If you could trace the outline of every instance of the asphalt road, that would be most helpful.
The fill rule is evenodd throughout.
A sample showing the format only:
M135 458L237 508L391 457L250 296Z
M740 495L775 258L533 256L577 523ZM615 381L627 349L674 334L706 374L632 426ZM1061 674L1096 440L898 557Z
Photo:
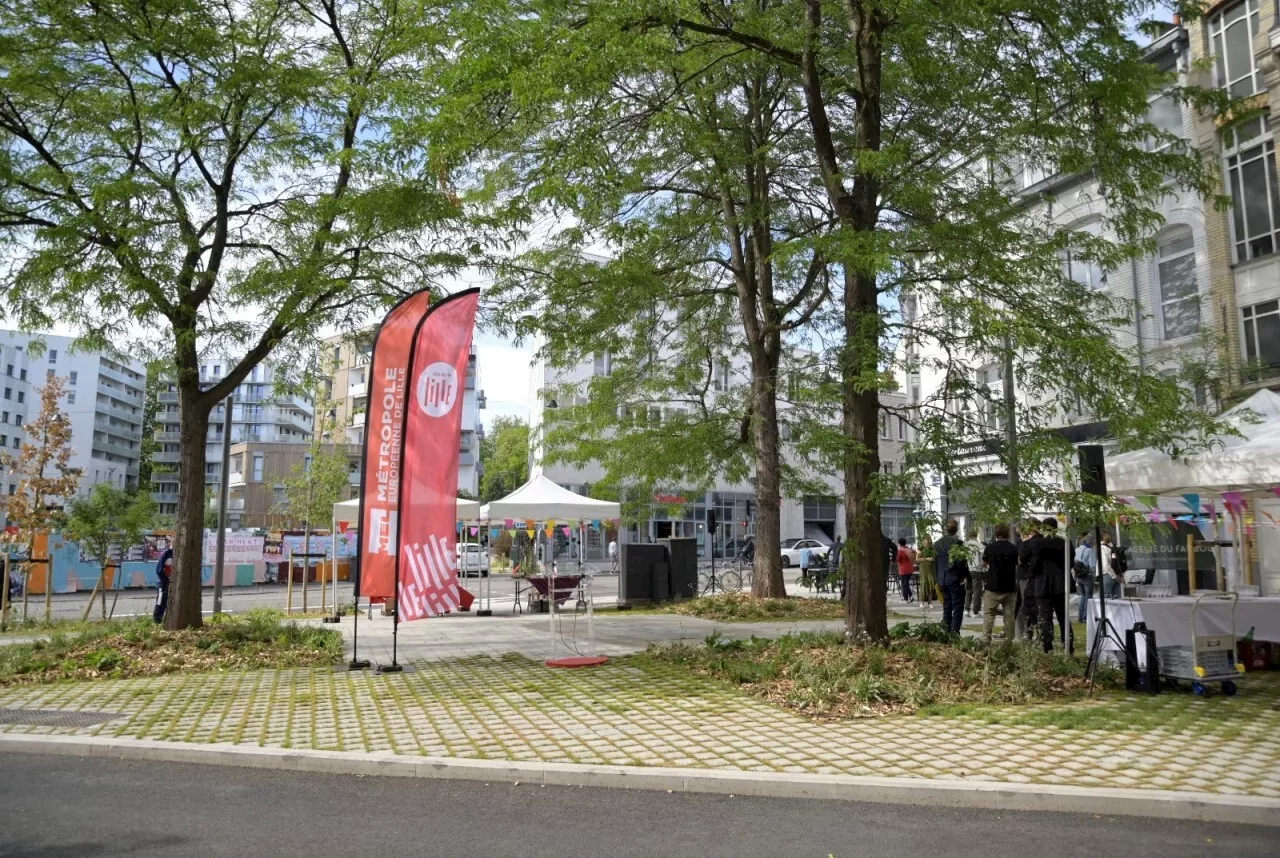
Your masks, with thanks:
M860 856L1023 858L1027 856L1234 856L1277 856L1276 829L1074 815L935 810L924 807L527 786L277 772L223 767L6 754L0 757L0 857L65 858L72 856L328 856L332 855L497 856L610 856L805 856L845 858Z

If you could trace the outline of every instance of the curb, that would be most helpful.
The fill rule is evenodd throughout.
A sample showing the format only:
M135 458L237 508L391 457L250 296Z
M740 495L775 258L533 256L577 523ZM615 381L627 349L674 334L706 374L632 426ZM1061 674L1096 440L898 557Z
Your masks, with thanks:
M0 733L0 752L83 756L114 759L209 764L264 769L350 775L517 782L527 784L658 790L782 798L807 798L1010 811L1048 811L1280 827L1280 799L1166 791L879 777L525 762L401 756L385 752L362 753L251 747L221 743L201 745L145 740L103 739L99 737Z

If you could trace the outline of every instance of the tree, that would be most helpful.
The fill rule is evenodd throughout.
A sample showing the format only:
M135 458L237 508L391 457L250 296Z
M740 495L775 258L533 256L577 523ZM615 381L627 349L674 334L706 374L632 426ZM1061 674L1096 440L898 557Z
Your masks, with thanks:
M1144 0L883 1L879 0L665 0L644 4L532 0L487 10L488 30L470 9L461 26L476 34L474 57L498 50L521 61L459 71L477 93L467 114L509 132L522 146L491 175L491 184L532 189L520 202L532 213L569 208L576 222L567 232L578 247L605 246L614 256L662 261L633 268L651 302L681 301L687 280L668 281L668 245L684 212L675 201L711 187L684 183L718 170L716 135L749 116L733 166L769 176L793 169L792 187L810 192L811 229L779 247L770 242L799 219L799 202L781 225L774 222L776 196L755 193L720 224L691 229L699 253L740 247L755 258L814 272L816 309L803 298L792 308L818 355L802 393L813 420L801 421L793 445L801 456L833 471L842 486L848 542L841 561L848 581L847 638L887 636L878 505L889 481L880 472L877 450L882 382L898 341L928 343L945 356L928 368L947 377L938 398L900 415L917 426L913 479L925 468L967 480L954 452L975 434L956 410L990 396L972 373L975 361L1002 358L1035 399L1015 405L1017 430L992 445L1011 471L1009 485L988 490L992 508L1009 517L1036 503L1062 503L1061 488L1052 484L1071 445L1052 431L1073 401L1106 423L1119 444L1197 445L1216 427L1174 383L1142 368L1116 330L1132 325L1132 309L1123 300L1073 281L1064 254L1109 270L1151 253L1159 202L1172 188L1211 198L1217 184L1211 166L1146 119L1147 103L1159 92L1238 123L1257 116L1259 108L1228 104L1225 94L1186 87L1147 61L1124 27L1153 7ZM1010 169L1029 160L1084 179L1107 238L1035 214ZM562 293L547 288L543 297L557 316L576 320ZM550 266L548 281L583 277L563 258ZM594 345L603 337L564 326L564 343ZM637 304L623 300L615 317L631 324ZM775 380L767 365L755 368L755 384ZM493 84L493 69L504 75L510 97ZM810 282L806 275L784 294L788 301ZM605 304L619 293L597 281ZM722 256L712 252L709 267L725 269Z
M157 362L152 362L147 365L142 422L142 438L140 448L140 458L138 484L140 490L149 492L152 484L151 478L153 471L152 455L162 446L155 438L156 417L159 410L159 392L161 384L161 365Z
M24 545L28 558L32 556L36 537L41 534L49 536L66 521L64 505L75 495L82 472L69 464L74 451L70 444L72 434L71 421L59 406L66 382L61 376L50 375L41 391L41 407L38 417L26 425L28 439L16 457L9 453L0 453L0 468L11 472L18 480L16 494L5 496L3 510L15 530L5 533L6 540ZM51 558L45 561L45 619L50 621L52 614L53 567ZM29 589L24 587L24 620ZM21 571L29 577L29 565Z
M525 421L517 417L500 414L491 424L481 444L480 457L483 468L480 490L480 502L485 503L503 497L526 482L528 478L529 428Z
M337 442L336 422L330 406L330 401L321 388L314 403L318 419L313 429L308 454L304 462L294 465L291 476L284 481L284 495L278 511L292 519L295 524L301 522L304 529L304 551L311 554L310 533L318 525L331 523L334 504L345 499L349 480L349 464L345 445Z
M157 508L146 487L127 491L105 483L94 485L89 497L72 499L63 532L67 536L92 551L102 566L102 573L86 605L82 620L87 619L95 599L101 591L101 612L103 620L107 618L106 595L106 582L109 569L114 565L119 575L123 551L141 542L142 538L155 524ZM117 546L121 553L113 564L111 556L112 545Z
M793 86L764 60L735 49L683 49L680 40L642 27L630 7L550 2L495 9L488 50L508 54L500 65L521 69L506 134L495 137L514 150L493 182L572 216L570 225L505 269L497 294L504 319L520 331L539 333L547 361L566 366L597 355L607 366L589 381L546 393L562 403L548 418L541 443L549 456L579 465L599 461L606 471L606 486L643 509L661 488L703 489L717 481L753 483L757 499L755 593L764 597L785 595L780 562L780 508L784 491L798 489L782 458L782 379L794 332L806 326L831 294L830 262L820 244L829 227L805 151L792 145L803 104ZM597 244L609 247L609 260L587 255ZM576 67L589 54L589 73Z
M182 446L173 589L165 626L175 629L200 625L204 452L210 411L273 351L304 348L309 335L326 325L350 325L373 304L390 301L463 263L446 233L459 211L451 194L439 188L441 167L421 144L413 119L433 103L435 69L450 55L439 40L433 4L393 0L257 0L212 4L197 0L72 0L15 0L0 7L0 66L6 70L0 105L0 236L12 259L0 279L5 313L24 329L43 329L54 319L76 328L91 346L114 345L171 364L177 388ZM201 384L198 354L206 346L240 356L216 383ZM465 249L477 241L474 230L459 239Z

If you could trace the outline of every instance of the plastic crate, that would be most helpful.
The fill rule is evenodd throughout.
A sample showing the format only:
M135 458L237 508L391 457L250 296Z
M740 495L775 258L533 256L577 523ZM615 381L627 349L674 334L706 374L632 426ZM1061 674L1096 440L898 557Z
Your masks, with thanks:
M1188 646L1158 647L1160 671L1167 675L1194 677L1196 663L1192 647ZM1199 664L1205 671L1207 675L1235 674L1231 650L1214 649L1201 651Z

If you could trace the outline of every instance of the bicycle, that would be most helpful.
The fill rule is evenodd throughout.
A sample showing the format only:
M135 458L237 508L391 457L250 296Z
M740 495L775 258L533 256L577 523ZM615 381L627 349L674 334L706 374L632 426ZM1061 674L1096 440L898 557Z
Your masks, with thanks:
M711 563L699 564L698 571L698 596L712 595L716 592L726 593L739 592L742 587L742 579L740 574L730 567L722 566L713 569Z

